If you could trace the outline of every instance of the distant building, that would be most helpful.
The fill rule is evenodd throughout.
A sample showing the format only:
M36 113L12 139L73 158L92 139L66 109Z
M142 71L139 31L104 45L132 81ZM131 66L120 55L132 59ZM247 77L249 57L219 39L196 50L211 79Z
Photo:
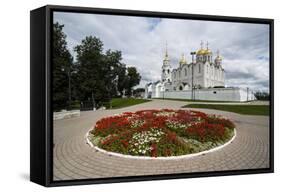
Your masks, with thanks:
M203 42L201 42L201 46L199 50L196 51L194 56L193 61L188 62L183 53L178 64L178 68L173 69L171 65L167 49L166 49L163 61L161 75L161 81L147 84L145 90L145 98L178 98L185 99L208 100L238 101L245 101L254 100L255 98L253 94L249 89L233 88L225 88L225 71L222 65L222 58L218 50L215 58L213 58L213 52L209 48L208 42L205 49L203 46Z

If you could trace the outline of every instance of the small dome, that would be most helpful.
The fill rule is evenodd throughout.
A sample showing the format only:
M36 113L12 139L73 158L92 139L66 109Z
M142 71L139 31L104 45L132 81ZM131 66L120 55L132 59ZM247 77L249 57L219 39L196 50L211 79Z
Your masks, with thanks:
M217 56L215 59L215 64L220 64L222 61L222 57L221 56Z
M222 61L222 57L220 55L219 50L217 50L217 55L215 59L215 63L216 62Z
M221 62L222 58L221 56L218 56L214 59L216 60L220 60Z
M182 56L179 62L181 65L187 64L187 62L183 53Z

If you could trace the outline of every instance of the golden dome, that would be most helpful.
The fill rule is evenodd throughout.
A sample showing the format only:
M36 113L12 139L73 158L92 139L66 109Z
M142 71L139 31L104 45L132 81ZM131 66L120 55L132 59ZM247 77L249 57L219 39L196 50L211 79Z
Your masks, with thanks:
M182 55L179 63L182 65L185 64L187 64L187 62L183 53Z
M205 52L205 54L212 54L212 51L210 49L206 49Z
M206 50L202 49L199 49L201 50L198 50L196 54L199 55L204 55Z
M212 54L212 51L209 49L201 49L197 51L197 55L203 55Z

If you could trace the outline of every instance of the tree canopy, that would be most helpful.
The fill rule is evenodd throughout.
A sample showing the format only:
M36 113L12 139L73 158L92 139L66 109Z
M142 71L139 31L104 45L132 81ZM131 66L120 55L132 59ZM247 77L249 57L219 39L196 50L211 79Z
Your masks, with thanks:
M92 36L86 36L74 49L76 56L75 62L73 62L73 58L67 48L66 36L63 32L63 26L58 23L54 24L53 42L54 46L53 51L53 61L54 65L53 74L53 98L54 108L60 109L69 105L69 100L73 100L81 102L86 101L93 101L97 104L111 100L111 98L122 96L124 91L127 96L131 96L133 87L139 84L141 77L136 68L134 67L127 67L125 63L122 62L122 52L118 50L108 50L104 51L103 47L103 43L98 37Z
M67 71L71 70L73 59L68 49L67 48L66 36L63 30L64 25L60 25L59 23L55 23L53 26L53 53L52 51L53 57L52 56L53 63L53 71L52 69L53 77L52 81L53 89L53 98L52 96L54 109L58 109L65 108L68 104L69 101L68 96L69 91L68 88L68 76Z

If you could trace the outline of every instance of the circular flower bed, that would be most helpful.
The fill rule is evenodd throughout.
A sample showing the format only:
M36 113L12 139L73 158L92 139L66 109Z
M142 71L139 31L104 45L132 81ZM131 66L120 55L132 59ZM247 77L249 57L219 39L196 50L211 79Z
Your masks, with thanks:
M161 109L163 110L146 110L138 111L133 113L127 112L121 114L100 119L89 133L89 139L94 145L107 151L128 155L158 157L176 156L196 153L214 148L227 142L234 136L234 129L235 125L229 120L221 116L213 115L209 115L199 111L179 110Z

